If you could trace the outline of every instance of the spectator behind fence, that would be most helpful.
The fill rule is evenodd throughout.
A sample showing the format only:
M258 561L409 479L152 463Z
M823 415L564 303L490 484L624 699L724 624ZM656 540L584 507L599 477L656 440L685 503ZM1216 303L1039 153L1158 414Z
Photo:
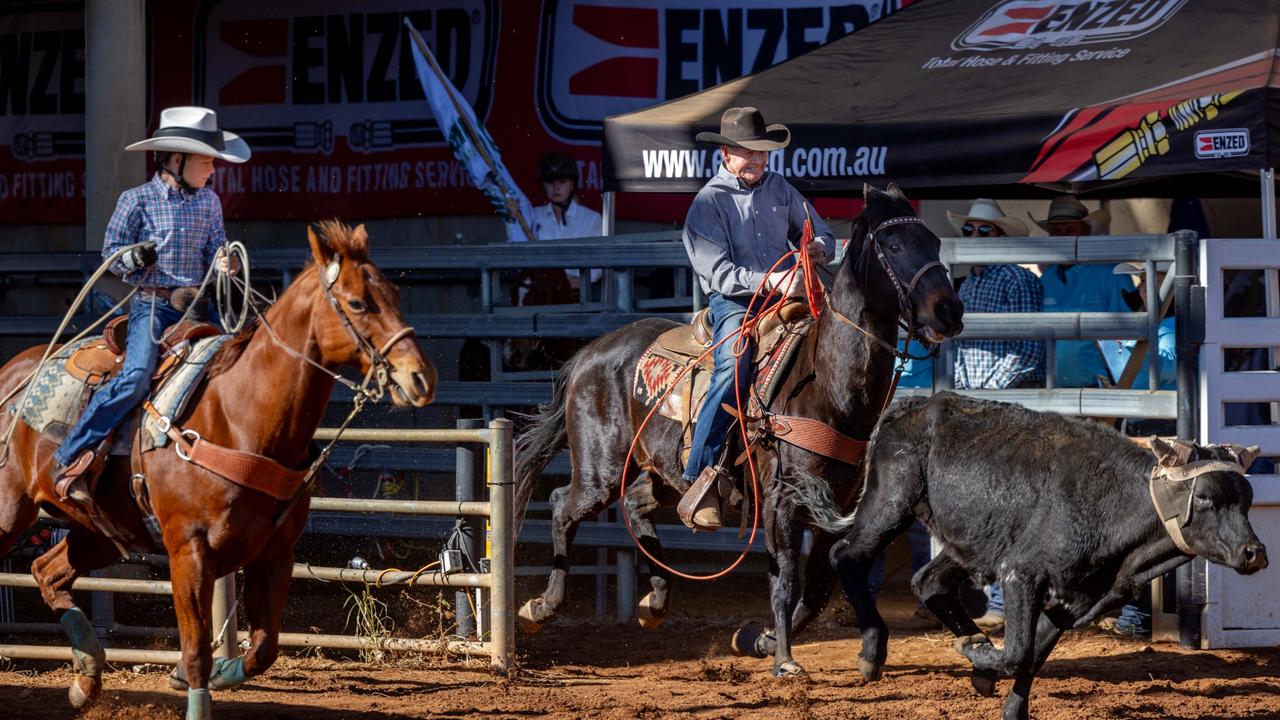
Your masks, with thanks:
M957 340L953 381L956 389L1000 389L1036 387L1044 381L1044 347L1042 341L1028 340ZM1013 313L1018 312L1041 312L1043 308L1043 291L1034 274L1018 265L999 264L974 267L958 289L966 313L981 312ZM975 200L967 216L948 213L948 218L962 237L1026 236L1028 232L1025 222L1006 216L995 200L981 198ZM1002 626L1004 621L1003 596L998 582L988 586L988 608L986 613L974 621L985 630L994 630Z
M1129 312L1121 291L1133 290L1133 284L1127 275L1114 275L1112 265L1087 265L1056 264L1040 267L1045 312ZM1101 381L1113 382L1101 349L1095 340L1059 340L1056 344L1056 385L1064 388L1097 387ZM1105 210L1090 211L1072 194L1054 197L1045 220L1031 219L1051 236L1084 236L1107 233L1111 215Z
M568 239L582 237L596 237L602 234L602 214L580 204L576 198L580 177L577 161L565 152L555 151L544 156L540 161L538 179L547 197L547 204L534 208L531 217L525 219L537 240ZM508 242L523 242L528 239L518 223L508 223ZM564 271L573 289L579 288L579 269L573 268ZM597 283L602 275L601 269L590 269L590 282ZM515 200L508 199L508 212L515 212Z

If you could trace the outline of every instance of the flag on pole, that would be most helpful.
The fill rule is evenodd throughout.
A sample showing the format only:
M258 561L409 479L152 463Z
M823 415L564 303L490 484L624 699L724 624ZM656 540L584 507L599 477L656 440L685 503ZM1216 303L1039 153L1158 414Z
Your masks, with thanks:
M404 22L408 30L415 68L434 116L455 157L468 172L475 187L485 193L498 215L510 224L518 224L521 232L509 232L507 237L528 240L532 235L527 219L532 217L532 206L501 161L499 150L484 127L477 119L471 106L445 75L425 42L406 17ZM508 197L518 202L519 212L513 215L507 208Z

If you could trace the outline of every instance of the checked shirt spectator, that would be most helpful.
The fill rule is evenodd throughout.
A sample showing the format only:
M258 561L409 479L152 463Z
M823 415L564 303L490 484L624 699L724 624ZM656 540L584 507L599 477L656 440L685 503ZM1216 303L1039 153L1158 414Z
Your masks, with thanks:
M1043 382L1045 353L1042 341L1014 340L965 340L956 342L957 354L954 370L954 384L957 389L998 389L1036 386ZM1043 308L1043 289L1035 274L1011 263L974 268L959 288L959 296L967 312L1041 312ZM1026 236L1026 225L1019 220L1005 216L993 199L977 199L967 216L947 215L960 234L967 237Z

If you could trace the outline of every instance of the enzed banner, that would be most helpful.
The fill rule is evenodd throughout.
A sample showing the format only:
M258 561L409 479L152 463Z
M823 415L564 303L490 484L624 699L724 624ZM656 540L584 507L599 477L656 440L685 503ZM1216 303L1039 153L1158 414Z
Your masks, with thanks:
M535 176L540 156L563 149L579 160L582 192L593 206L603 185L600 156L601 125L606 116L664 102L798 56L894 12L911 0L708 0L366 0L356 3L333 0L170 0L148 3L148 130L154 130L162 107L197 103L217 110L221 125L242 135L255 151L245 165L220 164L213 181L230 219L306 219L337 215L351 219L492 212L444 141L414 72L403 21L407 17L421 32L445 72L485 124L522 189L537 203L543 197ZM0 223L79 223L83 217L85 52L83 4L71 2L0 8ZM684 213L680 203L646 202L643 218L676 219Z
M0 223L83 222L84 210L85 54L83 9L73 5L37 6L0 8Z
M932 0L914 5L854 35L830 42L795 60L669 103L609 117L605 124L605 188L624 191L689 192L701 186L716 168L716 150L693 142L696 132L714 129L725 104L784 107L784 115L768 114L769 121L786 123L792 132L791 146L771 156L771 167L806 193L850 192L865 182L896 182L911 189L1030 183L1129 183L1137 179L1239 172L1273 166L1277 160L1275 57L1280 26L1280 0L1228 4L1209 0ZM1212 194L1219 183L1208 177L1186 183L1192 194Z

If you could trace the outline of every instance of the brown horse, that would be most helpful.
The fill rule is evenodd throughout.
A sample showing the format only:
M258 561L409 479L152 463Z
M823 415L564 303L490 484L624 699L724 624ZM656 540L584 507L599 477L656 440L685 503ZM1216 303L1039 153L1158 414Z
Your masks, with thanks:
M892 184L887 191L865 189L866 207L853 226L852 242L831 283L827 307L804 340L768 411L818 420L854 439L868 439L890 391L900 321L930 344L961 332L963 308L939 259L940 240L920 221L906 197ZM517 441L517 508L526 506L539 475L558 451L568 445L572 464L572 482L551 492L553 568L546 590L519 610L523 629L534 632L563 606L571 543L579 524L619 498L629 448L649 410L633 394L632 382L640 357L656 338L675 324L663 319L645 319L601 337L578 353L557 377L553 399ZM774 673L784 675L803 672L790 655L791 622L802 628L822 608L834 584L834 573L826 572L799 597L799 557L803 530L812 523L793 490L796 478L811 477L828 484L846 512L858 488L857 467L778 441L757 465L763 490L764 535L769 553L773 617L776 630ZM683 431L677 422L656 415L641 435L628 470L623 507L641 547L661 562L663 556L651 514L662 503L673 505L685 488L680 457ZM652 590L641 602L640 617L645 627L654 627L667 611L671 573L656 567L650 579ZM835 535L818 534L809 562L824 564Z
M307 468L311 457L312 437L328 406L336 369L354 364L367 372L382 365L395 404L423 406L432 401L437 377L400 313L398 290L368 258L368 238L363 226L352 229L335 221L308 231L313 260L257 323L223 346L185 416L174 419L177 425L225 448L260 454L287 468ZM183 658L174 672L174 684L188 686L188 720L207 720L211 713L209 690L230 687L269 669L277 655L277 640L292 569L294 544L304 526L309 506L309 490L302 486L292 501L280 500L230 481L179 457L173 444L141 455L152 508L159 524L163 548L151 539L129 493L130 459L111 457L96 488L99 507L137 548L168 553ZM34 563L32 572L49 607L58 612L73 646L78 674L69 691L72 704L81 708L99 695L105 656L83 613L75 606L70 590L77 577L115 561L120 553L78 505L59 500L51 479L55 444L21 422L14 429L6 462L0 470L0 554L35 520L40 507L72 523L66 539ZM243 604L252 646L243 657L213 662L211 646L211 607L215 579L244 568ZM45 348L24 351L0 369L0 393L11 393L33 370ZM0 424L19 421L6 412Z

